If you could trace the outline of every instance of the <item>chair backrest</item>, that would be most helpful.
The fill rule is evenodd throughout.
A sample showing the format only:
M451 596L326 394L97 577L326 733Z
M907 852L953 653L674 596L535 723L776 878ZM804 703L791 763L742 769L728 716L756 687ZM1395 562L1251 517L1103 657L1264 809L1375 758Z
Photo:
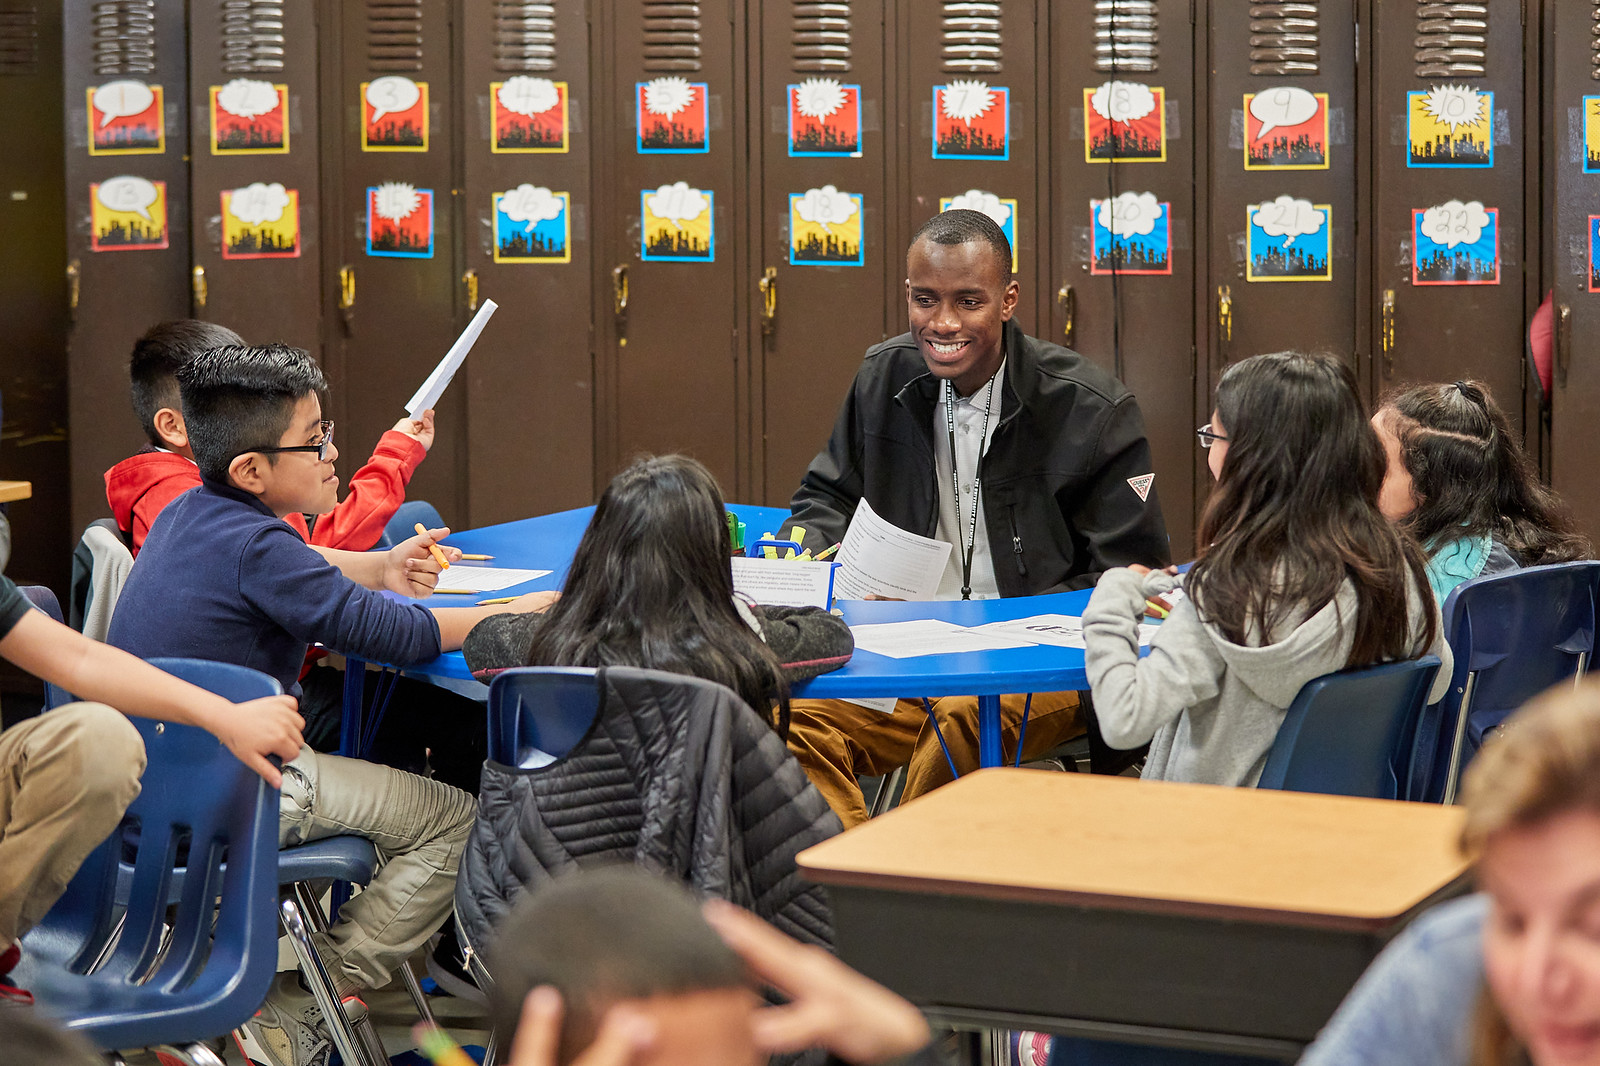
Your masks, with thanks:
M57 622L65 624L58 599L53 591L45 586L19 586L19 591L38 609ZM49 710L73 701L74 697L63 689L49 682L44 682L45 709Z
M1430 654L1421 658L1347 670L1312 679L1300 691L1289 708L1270 751L1257 787L1389 799L1404 798L1407 792L1416 727L1442 660Z
M491 682L488 700L488 758L503 765L528 768L537 767L567 754L581 741L595 721L600 705L601 693L596 669L573 667L530 667L502 671Z
M1418 738L1418 794L1413 798L1453 802L1456 781L1485 735L1528 699L1562 680L1586 673L1595 645L1597 588L1600 584L1600 562L1587 561L1526 568L1474 579L1455 587L1443 606L1445 633L1455 659L1450 689L1434 713L1425 716Z
M135 718L149 758L140 791L120 827L89 856L45 919L26 936L25 964L38 972L21 974L45 1011L104 1047L136 1047L195 1040L239 1026L260 1006L276 968L278 793L204 729ZM180 659L156 659L155 666L234 701L281 692L274 678L236 666ZM119 858L134 831L139 839L123 922L118 933L116 887ZM174 893L175 861L186 851L181 891ZM170 941L162 951L164 928L170 928Z
M439 528L445 524L436 507L426 500L408 500L402 503L385 526L384 533L375 547L384 548L391 547L415 535L415 524L420 523L426 528Z

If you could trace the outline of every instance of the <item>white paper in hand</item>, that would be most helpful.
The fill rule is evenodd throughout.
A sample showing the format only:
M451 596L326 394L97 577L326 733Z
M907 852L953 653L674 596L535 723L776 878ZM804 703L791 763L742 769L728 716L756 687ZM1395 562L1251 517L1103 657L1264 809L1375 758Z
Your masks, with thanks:
M408 403L405 408L412 419L420 418L422 412L435 406L474 345L487 322L497 309L497 304L491 299L485 299L473 319Z
M921 536L899 528L878 516L863 497L857 506L839 551L840 571L835 577L834 594L836 599L863 599L869 594L891 599L926 600L934 598L952 546L947 542Z

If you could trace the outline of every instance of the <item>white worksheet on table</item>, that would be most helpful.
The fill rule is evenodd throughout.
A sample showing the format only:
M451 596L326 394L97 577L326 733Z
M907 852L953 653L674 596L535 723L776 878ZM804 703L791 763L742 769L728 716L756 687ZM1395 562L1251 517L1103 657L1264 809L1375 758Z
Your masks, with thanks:
M920 619L901 622L851 626L856 649L896 658L1032 647L1033 641L966 628L939 619Z
M972 628L973 632L991 633L1026 640L1032 643L1079 649L1085 649L1082 617L1057 614L1046 614L990 623ZM1160 626L1146 623L1139 626L1139 645L1147 646Z
M863 599L870 594L889 599L926 600L935 596L952 547L949 543L921 536L899 528L876 514L863 498L858 504L839 550L840 568L835 578L834 594L837 599Z
M553 571L541 570L475 566L457 562L441 573L436 588L441 589L455 589L481 592L496 591L549 575Z

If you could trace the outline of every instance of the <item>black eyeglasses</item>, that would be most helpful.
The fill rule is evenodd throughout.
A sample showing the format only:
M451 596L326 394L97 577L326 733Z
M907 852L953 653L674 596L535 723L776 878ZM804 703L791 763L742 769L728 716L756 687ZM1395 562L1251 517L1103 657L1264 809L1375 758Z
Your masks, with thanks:
M1217 442L1227 442L1229 438L1212 430L1212 423L1208 423L1198 428L1196 432L1202 448L1209 449Z
M318 443L298 446L280 446L251 448L246 450L263 453L310 452L316 453L317 461L325 461L333 441L334 425L333 420L320 420L319 425L321 439Z

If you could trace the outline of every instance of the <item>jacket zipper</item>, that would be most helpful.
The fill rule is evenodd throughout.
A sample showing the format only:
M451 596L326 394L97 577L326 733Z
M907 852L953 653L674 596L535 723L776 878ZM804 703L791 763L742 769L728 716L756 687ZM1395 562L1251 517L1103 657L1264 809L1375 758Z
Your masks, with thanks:
M1023 547L1015 516L1015 503L1008 505L1008 518L1010 526L1012 547L1015 561L1020 575L1026 577L1028 573L1023 554Z

